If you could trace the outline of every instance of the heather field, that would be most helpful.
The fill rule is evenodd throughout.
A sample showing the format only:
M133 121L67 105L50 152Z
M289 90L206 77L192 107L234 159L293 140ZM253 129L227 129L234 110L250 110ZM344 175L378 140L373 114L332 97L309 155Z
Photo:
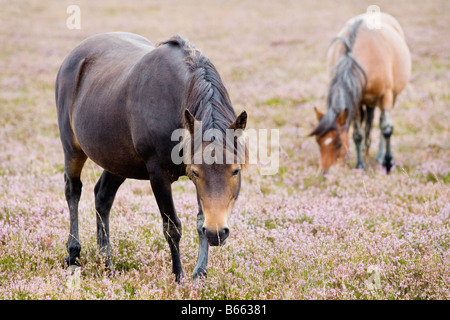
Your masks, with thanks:
M0 299L407 299L450 299L450 126L450 4L447 0L431 1L224 1L191 0L183 1L5 1L0 4ZM257 166L249 166L244 173L241 192L229 222L231 234L225 246L209 248L208 278L194 284L191 276L197 259L198 239L196 228L197 203L194 184L185 177L173 184L174 201L184 229L180 247L185 277L179 285L173 280L169 248L163 235L160 215L148 181L127 180L119 190L111 214L111 242L116 274L111 278L98 255L96 240L96 221L93 190L102 170L89 159L81 176L84 186L79 208L80 235L82 247L79 273L72 275L63 265L69 228L69 214L64 195L63 156L57 124L54 91L56 73L64 58L81 41L92 34L110 31L127 31L141 34L156 43L178 33L191 41L215 64L228 90L236 112L247 110L249 118L248 129L280 129L279 173L268 176L260 175ZM409 83L398 99L392 115L395 128L392 143L396 166L388 176L375 160L380 133L377 110L366 171L355 170L356 159L353 141L349 156L341 166L333 167L325 178L318 174L319 152L315 139L307 137L316 123L313 107L324 110L327 92L326 51L331 39L351 16L364 12L371 3L396 17L402 25L412 54L412 74ZM75 3L81 8L81 30L68 30L66 7Z

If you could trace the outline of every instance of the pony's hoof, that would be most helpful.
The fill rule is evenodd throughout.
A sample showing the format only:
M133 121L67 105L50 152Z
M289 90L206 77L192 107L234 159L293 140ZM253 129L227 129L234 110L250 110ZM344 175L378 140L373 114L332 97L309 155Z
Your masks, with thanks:
M106 266L104 267L110 270L113 271L115 270L114 264L113 264L111 259L107 259L104 265Z
M395 163L391 155L386 155L382 163L382 167L383 165L384 169L385 167L388 175L390 173L392 168L394 167Z
M200 268L195 268L193 274L193 278L194 282L198 282L196 281L203 279L207 277L207 273L206 269Z
M358 164L357 162L356 169L360 169L365 170L365 166L364 163L360 162Z
M69 273L73 273L79 270L81 270L81 267L77 265L70 265L69 267L68 265L67 272Z
M113 264L111 263L109 264L105 264L105 268L108 278L114 278L116 275L116 270Z
M184 276L184 272L179 273L174 274L175 276L175 281L179 284L180 284L182 279L183 279L185 275Z
M80 267L80 262L79 264L78 258L71 258L68 256L66 257L64 257L64 262L63 260L64 265L66 268L70 268L72 266L76 267Z

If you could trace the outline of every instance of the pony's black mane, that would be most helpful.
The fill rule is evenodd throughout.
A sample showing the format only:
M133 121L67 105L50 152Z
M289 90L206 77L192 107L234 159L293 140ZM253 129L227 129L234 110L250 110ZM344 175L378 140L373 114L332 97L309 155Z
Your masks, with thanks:
M167 44L178 45L184 52L186 56L185 59L191 73L190 79L188 81L184 105L198 121L202 121L202 126L203 130L212 129L217 129L224 134L232 122L236 119L236 115L232 107L228 93L215 67L208 58L204 56L201 52L190 43L177 35L158 45Z
M335 120L338 115L346 109L348 109L348 114L347 121L344 127L347 129L353 118L354 113L360 102L361 95L367 83L367 76L364 70L354 57L351 51L355 41L358 29L363 20L359 19L350 26L350 29L348 38L340 37L335 37L332 41L330 45L339 39L343 44L345 48L345 53L333 68L333 77L331 81L327 98L327 103L328 109L311 135L315 135L322 136L333 129L337 129Z

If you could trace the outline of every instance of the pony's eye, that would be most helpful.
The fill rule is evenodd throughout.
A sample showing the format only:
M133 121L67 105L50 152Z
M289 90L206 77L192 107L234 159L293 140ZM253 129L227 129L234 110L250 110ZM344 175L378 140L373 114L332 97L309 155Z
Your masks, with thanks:
M232 172L232 176L235 176L239 174L240 170L241 169L236 169Z
M199 177L199 175L196 171L191 169L191 172L193 175L194 176L197 178Z

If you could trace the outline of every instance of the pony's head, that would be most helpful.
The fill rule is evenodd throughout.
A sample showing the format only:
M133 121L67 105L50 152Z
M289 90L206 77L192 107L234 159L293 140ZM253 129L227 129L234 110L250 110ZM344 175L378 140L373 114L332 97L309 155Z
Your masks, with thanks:
M326 173L331 166L337 162L341 161L346 155L349 149L349 143L348 126L346 126L348 115L347 108L343 111L327 126L322 125L328 120L323 119L330 115L325 115L316 108L314 108L319 124L310 135L314 135L319 146L322 172Z
M184 115L185 126L190 136L184 139L191 144L186 148L192 152L185 155L186 173L196 186L199 208L203 212L204 220L198 222L197 230L204 234L211 246L223 245L229 234L228 219L240 191L241 179L241 170L247 161L245 150L239 148L240 140L247 121L247 115L244 111L232 122L227 131L229 137L221 137L223 131L203 131L200 123L186 108Z

